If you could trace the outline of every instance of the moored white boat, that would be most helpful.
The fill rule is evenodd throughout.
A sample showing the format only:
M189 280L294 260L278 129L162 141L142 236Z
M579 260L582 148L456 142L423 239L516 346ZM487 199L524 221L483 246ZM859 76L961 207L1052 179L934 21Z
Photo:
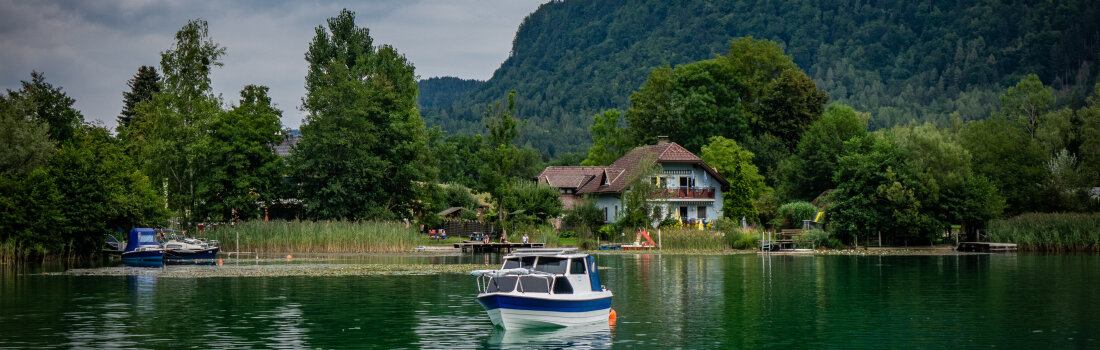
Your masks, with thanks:
M165 258L172 260L188 260L215 259L219 249L218 245L200 241L197 239L191 238L171 237L173 238L163 244L165 251Z
M594 258L588 254L579 252L574 248L556 248L552 249L519 249L504 257L502 268L495 270L478 270L470 273L478 278L478 301L485 309L492 323L506 329L560 326L575 326L608 321L613 293L602 286Z

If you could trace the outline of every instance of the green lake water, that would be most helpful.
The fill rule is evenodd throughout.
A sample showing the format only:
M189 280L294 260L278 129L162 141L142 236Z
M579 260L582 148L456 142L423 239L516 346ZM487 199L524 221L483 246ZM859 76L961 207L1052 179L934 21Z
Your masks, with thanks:
M1100 255L1011 255L899 256L616 255L598 255L603 282L615 295L616 324L558 329L507 331L493 328L475 299L475 279L463 274L392 276L167 278L154 275L124 276L62 276L41 274L41 269L2 266L0 280L0 348L287 348L703 348L993 348L1048 349L1100 348ZM338 260L334 263L476 263L500 261L496 255L443 258L375 257Z

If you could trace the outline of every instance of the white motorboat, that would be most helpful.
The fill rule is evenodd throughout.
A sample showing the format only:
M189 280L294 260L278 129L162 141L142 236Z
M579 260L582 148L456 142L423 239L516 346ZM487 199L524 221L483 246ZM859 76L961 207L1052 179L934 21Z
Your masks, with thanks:
M477 278L479 294L476 299L485 309L492 323L505 329L583 325L609 321L611 310L612 292L602 286L594 258L588 254L579 252L574 248L556 248L552 249L519 249L504 257L502 267L496 270L477 270L470 273Z
M166 259L183 260L215 259L219 249L216 242L206 242L193 238L187 238L171 235L170 239L163 244Z

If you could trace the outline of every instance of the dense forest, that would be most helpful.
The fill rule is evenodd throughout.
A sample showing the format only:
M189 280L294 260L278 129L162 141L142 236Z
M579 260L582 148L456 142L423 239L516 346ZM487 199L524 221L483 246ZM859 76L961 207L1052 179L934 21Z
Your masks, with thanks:
M516 33L511 54L489 81L482 84L439 84L433 79L421 81L421 109L428 126L437 125L449 133L482 133L485 107L515 89L517 117L527 121L519 142L537 148L546 159L570 152L583 152L592 141L586 132L595 114L609 108L628 109L631 92L637 90L655 67L682 65L727 53L731 39L747 36L775 41L833 101L870 113L869 128L875 130L916 121L948 125L953 115L962 121L982 119L997 111L999 92L1032 73L1052 87L1061 107L1081 107L1097 78L1097 58L1100 51L1100 4L1092 1L971 1L742 1L720 2L688 0L680 1L556 1L545 4L526 18ZM453 99L449 98L464 87L474 87L467 96Z
M285 131L265 86L245 85L235 103L213 93L211 73L227 54L201 19L187 22L161 52L159 68L143 65L129 81L116 133L86 121L70 96L39 72L0 96L0 260L94 256L105 234L150 226L192 229L201 223L267 219L268 208L291 207L287 219L407 222L436 228L441 210L461 206L464 219L486 206L481 219L514 232L526 229L552 232L548 219L584 224L576 231L611 236L655 223L679 225L653 209L646 178L634 178L615 223L603 222L592 200L564 209L557 188L531 181L546 165L607 165L637 145L651 144L662 134L700 156L730 182L715 229L737 234L740 220L772 229L796 226L810 214L825 211L825 230L816 230L814 241L831 246L865 244L874 238L888 244L945 243L945 231L962 231L972 239L993 221L1029 213L1096 213L1100 208L1100 86L1093 68L1098 53L1097 5L1070 3L957 5L953 3L823 4L777 8L773 4L621 3L572 1L543 4L519 29L511 56L487 83L443 77L417 81L414 67L398 49L375 41L347 9L318 26L304 56L309 66L302 109L308 113L298 143L285 158L272 151ZM1077 224L1079 234L1060 229L1049 235L1055 247L1100 251L1093 226ZM1039 221L1058 223L1068 219L1040 217ZM741 232L750 244L758 236Z

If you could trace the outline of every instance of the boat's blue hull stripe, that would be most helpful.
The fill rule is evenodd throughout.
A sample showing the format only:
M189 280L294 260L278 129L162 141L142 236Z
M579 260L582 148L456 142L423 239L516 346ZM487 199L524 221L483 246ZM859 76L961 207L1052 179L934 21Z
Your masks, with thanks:
M583 312L607 309L611 307L611 296L605 298L588 300L554 300L520 297L505 295L488 295L479 297L478 301L486 310L490 310L499 308L525 310L564 312Z

